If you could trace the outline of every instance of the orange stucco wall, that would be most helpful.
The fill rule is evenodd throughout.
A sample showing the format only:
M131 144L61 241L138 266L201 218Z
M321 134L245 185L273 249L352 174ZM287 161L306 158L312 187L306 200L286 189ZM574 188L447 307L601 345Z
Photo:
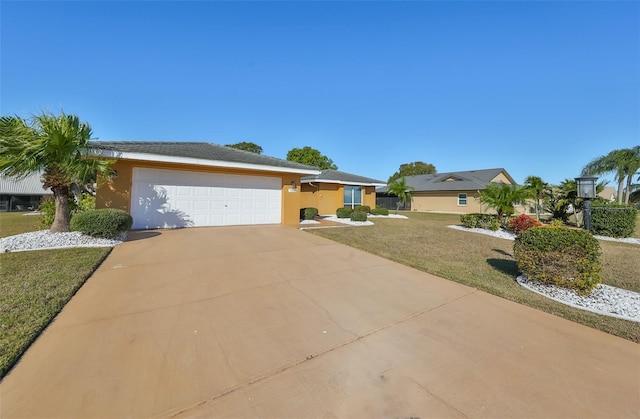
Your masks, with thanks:
M317 208L320 215L335 215L337 209L344 206L344 185L335 183L316 183L308 184L304 183L301 188L301 208L312 207ZM375 186L363 187L363 204L375 208L376 201Z
M300 175L296 174L262 171L230 169L168 163L159 163L130 160L119 160L112 166L117 172L117 178L99 185L96 195L96 208L117 208L130 212L130 207L133 167L137 167L167 169L214 173L224 173L245 175L278 177L282 179L282 224L299 225L299 210L301 206L301 187L297 187L295 192L290 192L292 180L300 186Z

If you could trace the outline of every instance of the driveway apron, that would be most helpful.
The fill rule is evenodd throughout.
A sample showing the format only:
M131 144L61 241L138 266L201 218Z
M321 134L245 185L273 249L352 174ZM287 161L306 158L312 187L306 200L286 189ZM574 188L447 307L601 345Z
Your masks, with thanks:
M0 384L0 418L35 417L90 418L111 417L511 417L637 417L640 413L640 346L636 344L488 294L286 226L250 226L131 232L130 240L115 249Z

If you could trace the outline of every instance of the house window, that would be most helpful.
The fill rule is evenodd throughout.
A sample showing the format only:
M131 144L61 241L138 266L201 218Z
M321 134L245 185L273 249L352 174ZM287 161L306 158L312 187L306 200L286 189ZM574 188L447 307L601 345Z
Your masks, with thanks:
M458 195L458 206L466 206L467 204L467 194L465 193L461 193L459 194Z
M362 188L357 186L344 186L344 207L354 208L356 206L362 205Z

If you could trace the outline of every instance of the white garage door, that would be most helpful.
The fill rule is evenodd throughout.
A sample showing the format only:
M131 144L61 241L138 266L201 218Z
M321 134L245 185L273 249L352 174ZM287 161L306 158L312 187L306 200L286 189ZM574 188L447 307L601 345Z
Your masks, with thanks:
M277 224L281 222L281 178L222 174L142 168L133 168L131 200L131 213L134 221L132 229L167 228L202 226L248 225L255 224Z

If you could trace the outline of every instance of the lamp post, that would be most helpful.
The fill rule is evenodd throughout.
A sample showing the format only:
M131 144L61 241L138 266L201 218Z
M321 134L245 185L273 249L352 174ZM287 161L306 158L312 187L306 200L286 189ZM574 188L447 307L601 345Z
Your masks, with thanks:
M587 231L591 231L591 199L596 198L596 183L598 177L588 176L574 178L577 184L577 196L584 199L584 226Z

